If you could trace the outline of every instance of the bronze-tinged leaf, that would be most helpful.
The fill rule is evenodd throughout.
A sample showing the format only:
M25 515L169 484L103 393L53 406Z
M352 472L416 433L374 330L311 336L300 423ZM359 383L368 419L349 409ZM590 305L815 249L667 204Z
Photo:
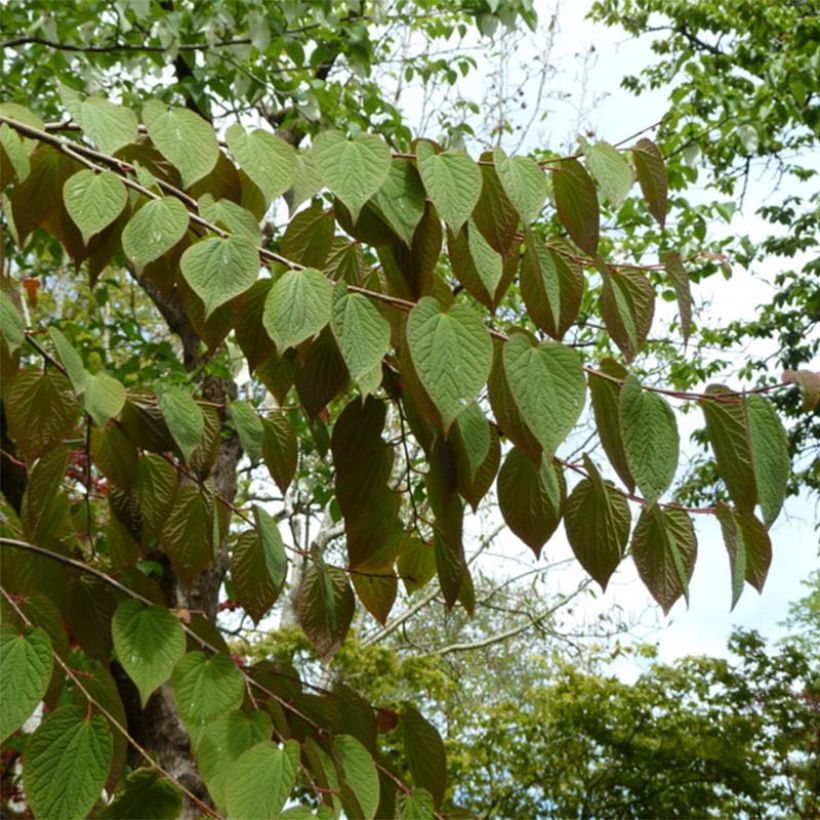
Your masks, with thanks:
M282 254L289 259L307 267L322 268L330 251L334 235L334 221L332 212L323 210L321 204L317 203L293 216L282 238Z
M647 138L641 138L632 149L637 177L650 212L662 229L665 225L668 202L668 182L666 168L662 153L656 144Z
M581 163L574 159L565 159L553 168L552 174L554 195L559 218L573 240L580 248L591 256L596 256L598 247L600 214L596 188L591 178Z
M800 370L786 370L783 374L782 379L783 383L799 385L803 393L804 398L803 407L803 411L810 412L820 403L820 373L802 369Z
M304 571L299 588L297 602L297 614L300 625L322 658L330 658L341 645L349 629L355 609L355 598L346 574L342 570L311 562Z
M603 284L601 293L600 308L606 327L614 341L630 363L642 349L651 328L654 312L654 291L647 277L640 271L629 269L614 270L599 261L599 267L603 275Z
M325 327L316 339L304 348L300 349L294 376L296 390L302 404L311 419L317 417L332 400L347 386L349 379L348 370L330 327Z
M298 461L298 443L296 434L286 414L281 411L275 411L262 420L263 433L262 442L262 455L270 474L277 486L283 494L287 491L295 473Z
M500 180L494 164L493 152L485 152L480 156L482 181L481 194L473 214L475 225L492 248L501 255L506 255L514 240L519 221L519 214L510 200Z
M398 591L398 579L395 572L391 566L376 567L368 565L351 573L351 579L358 598L370 614L384 626L396 599Z
M185 485L178 489L172 508L160 533L160 542L171 561L174 570L184 584L190 586L195 578L213 561L214 551L213 510L205 499L197 486Z
M772 557L771 544L766 527L751 514L744 514L719 501L715 511L721 527L723 537L729 558L732 582L732 595L731 610L735 607L742 593L745 581L751 584L758 592L762 592Z
M693 303L689 278L679 253L675 252L668 252L663 255L661 260L675 291L678 306L680 322L684 343L688 341L691 328Z

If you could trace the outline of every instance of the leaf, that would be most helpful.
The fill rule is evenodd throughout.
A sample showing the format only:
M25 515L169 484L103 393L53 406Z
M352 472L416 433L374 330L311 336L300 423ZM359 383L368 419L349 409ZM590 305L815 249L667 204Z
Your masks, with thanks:
M160 775L155 769L141 768L130 773L126 779L123 791L96 816L110 820L144 820L147 816L154 820L174 820L182 814L183 806L183 796L176 784Z
M285 195L290 216L292 217L299 206L319 193L323 186L323 182L315 166L311 153L298 151L295 154L295 162L293 176L293 186Z
M259 254L254 244L244 237L231 235L226 238L211 237L189 246L180 259L180 269L187 282L204 303L206 321L217 308L249 289L256 280L260 267Z
M0 629L0 690L3 694L3 707L0 711L0 744L21 727L32 714L46 693L53 671L52 646L48 634L41 628L27 628L21 629L9 624L1 624Z
M156 531L161 529L173 505L178 483L176 468L160 456L152 454L146 454L140 458L136 492L144 523Z
M513 447L507 454L498 476L497 485L499 508L506 524L539 558L543 547L556 530L561 519L561 510L565 489L563 479L553 463L543 461L537 467L530 458Z
M409 793L403 793L399 795L399 802L400 816L401 820L432 820L435 816L435 808L432 797L429 792L423 789L416 789Z
M236 710L222 714L206 726L197 746L196 756L197 764L215 805L224 811L225 805L225 790L228 783L230 764L249 748L262 741L270 740L273 730L270 715L262 711L255 711L248 717L240 711Z
M225 795L226 807L231 820L271 820L278 817L295 785L299 763L299 745L292 740L286 743L284 749L280 749L272 741L263 741L246 750L229 766Z
M739 511L743 514L751 514L758 499L752 450L749 440L745 408L741 397L734 395L723 385L709 385L705 392L710 398L703 397L699 402L705 418L707 435L716 458L718 473Z
M794 384L799 385L804 398L803 405L803 410L807 412L813 410L820 402L820 373L804 370L786 370L783 372L782 381L787 384Z
M688 588L694 569L697 552L697 540L690 516L685 511L672 508L661 508L656 504L643 507L633 534L631 545L633 559L644 584L667 616L676 601L683 595L688 600Z
M423 140L418 142L416 149L417 168L428 196L448 227L456 234L471 215L481 195L482 179L480 168L465 152L457 151L437 153L432 143Z
M584 152L587 165L602 191L606 199L615 210L619 209L625 200L635 179L635 174L621 152L605 141L600 141L590 146L585 145Z
M333 242L335 225L333 211L325 211L319 202L314 204L298 213L291 219L282 238L281 251L288 259L308 267L324 268Z
M447 769L446 755L444 745L438 732L414 707L406 704L400 725L406 760L416 786L427 790L432 796L436 807L440 806L446 789Z
M390 349L390 324L375 305L364 295L357 293L348 293L343 286L339 286L335 293L331 322L331 328L352 380L359 385L364 398L370 393L372 385L366 380L374 370L378 369L380 383L382 359Z
M667 172L662 153L655 143L644 137L635 144L632 149L633 158L639 183L651 214L662 228L665 226L668 198L668 185Z
M619 412L624 449L631 474L647 502L651 505L661 497L671 484L676 471L679 455L679 436L674 413L666 400L657 393L644 390L636 377L630 373L625 378L620 391Z
M342 803L348 816L373 820L378 809L380 792L379 775L372 757L364 745L351 735L341 734L336 737L333 744L340 782L342 787L341 796Z
M79 409L70 383L66 377L56 369L52 368L44 373L34 369L23 369L11 379L4 397L4 402L9 432L27 459L33 459L60 442L72 432L77 421Z
M599 235L599 209L597 195L594 184L581 163L574 159L564 159L554 168L552 173L554 195L559 218L573 240L582 250L592 256L597 254Z
M376 620L384 626L396 600L398 592L398 579L391 565L375 566L368 564L350 576L359 601Z
M228 199L215 200L211 194L205 194L198 200L197 207L200 214L207 221L223 227L229 232L250 242L256 247L262 243L262 237L258 222L253 213Z
M527 234L524 254L521 261L520 281L521 293L530 316L537 326L556 340L560 340L574 322L579 312L584 290L584 279L578 266L570 263L559 253L545 246L533 234Z
M24 753L23 782L27 803L34 816L40 818L76 818L85 817L101 795L110 767L113 748L112 736L104 719L99 716L87 717L86 709L74 705L61 707L46 717L27 742Z
M628 361L632 361L642 349L651 328L654 311L654 291L646 276L640 271L628 269L612 271L605 267L602 271L603 275L600 308L607 330Z
M104 372L99 372L89 377L84 394L84 401L85 411L89 414L96 425L101 428L111 419L119 415L124 406L127 397L126 390L120 381Z
M175 705L191 736L192 742L195 747L205 726L226 712L240 707L243 701L245 688L243 676L230 657L223 654L206 655L200 651L186 653L177 663L170 677Z
M297 614L300 625L317 650L321 658L329 658L341 645L352 621L355 607L355 599L346 575L342 570L322 564L310 563L304 572L298 594L297 603Z
M371 134L361 134L351 139L346 138L340 131L323 131L314 138L311 151L315 166L326 185L344 204L351 213L352 221L356 222L363 206L382 186L388 177L391 167L391 154L387 144L378 136Z
M152 693L162 684L170 678L173 668L185 652L186 641L182 625L165 606L157 605L145 607L135 600L125 600L117 607L112 620L112 632L114 648L120 663L138 688L143 708Z
M528 333L514 332L503 346L503 367L513 398L524 423L543 448L545 458L550 461L558 447L570 433L581 414L585 402L586 384L580 358L574 350L557 342L545 342L536 346Z
M160 541L181 581L189 586L200 573L212 563L214 555L213 511L196 485L186 484L178 489L173 505L160 531Z
M60 330L53 326L48 329L49 336L57 351L58 356L75 391L78 396L84 392L90 375L86 370L80 355Z
M445 433L449 430L453 422L478 394L486 382L492 362L492 343L478 315L470 308L457 304L445 311L433 297L423 297L410 312L406 327L407 340L414 367L425 390L441 415Z
M229 412L237 432L242 447L244 451L252 461L257 462L262 456L262 449L263 427L262 422L255 408L246 401L232 401L229 406Z
M691 330L692 312L692 298L689 277L683 265L680 254L673 252L667 252L660 258L675 290L679 312L682 335L686 344Z
M327 277L316 269L308 268L302 270L289 270L275 282L266 299L263 316L264 327L280 353L316 335L327 325L331 318L333 295L333 286Z
M176 387L169 387L164 389L159 399L159 407L163 418L186 463L202 440L205 426L205 421L203 413L200 407L186 390Z
M459 415L453 437L453 443L457 453L462 455L460 462L468 485L473 482L480 468L490 453L491 443L490 424L477 402L473 402Z
M51 536L60 537L60 525L64 520L66 502L65 495L61 491L67 468L69 456L68 449L64 444L47 451L37 461L28 473L20 514L25 533L32 541L39 542Z
M501 148L496 148L493 154L495 168L505 192L520 216L521 222L526 226L535 220L540 213L547 195L548 187L547 178L542 169L532 158L523 156L507 157Z
M403 533L397 567L399 576L402 580L408 595L412 595L416 591L424 587L434 576L436 572L435 554L432 546L421 541L417 536L407 533Z
M126 189L119 177L112 172L97 173L88 169L77 172L67 180L63 188L63 200L69 215L80 230L84 242L88 243L90 239L116 220L127 204L128 196Z
M758 497L764 523L769 527L777 519L783 504L791 470L787 436L779 417L771 402L762 396L750 393L745 399L746 420Z
M293 186L296 159L296 152L292 146L279 137L260 129L248 132L240 124L235 123L226 130L226 140L228 147L241 168L262 192L267 204Z
M283 587L287 569L287 561L282 540L276 522L256 504L254 510L259 528L241 533L236 540L231 556L231 576L236 598L257 625L274 604Z
M186 108L176 107L169 109L157 100L149 100L143 108L143 121L153 144L180 172L184 189L211 172L216 165L219 155L219 145L212 127L196 113Z
M19 349L25 340L25 326L22 315L4 290L0 289L0 335L5 341L10 352L13 353Z
M292 480L296 470L298 461L298 443L295 432L286 415L279 411L272 413L262 421L263 432L262 447L263 458L272 478L284 496Z
M422 219L425 209L425 190L414 164L406 159L396 159L391 162L390 171L384 183L373 198L372 202L378 209L382 217L405 244L410 248L415 231Z
M588 457L584 454L584 465L589 477L580 481L569 496L564 509L564 520L567 537L576 557L587 572L605 591L609 580L622 559L629 535L630 525L630 511L626 501L611 484L605 483L597 469Z
M75 90L60 84L59 89L62 101L68 111L80 127L86 137L90 138L102 153L113 154L126 145L135 142L138 136L138 119L136 113L130 109L113 103L101 97L89 96L84 99Z
M147 202L131 217L122 234L122 245L124 254L138 267L142 267L162 256L176 245L184 236L188 228L189 214L182 202L174 197L165 197Z
M602 375L598 375L594 371L589 373L589 384L596 427L602 445L614 469L626 486L630 493L634 492L635 481L630 470L624 446L621 422L620 401L621 382L627 377L627 370L619 363L612 359L605 359L598 365Z
M748 581L758 592L762 591L771 561L771 543L765 526L752 515L744 515L719 501L715 508L715 513L720 525L725 545L729 556L732 582L732 597L731 610L735 607L742 593L744 581Z

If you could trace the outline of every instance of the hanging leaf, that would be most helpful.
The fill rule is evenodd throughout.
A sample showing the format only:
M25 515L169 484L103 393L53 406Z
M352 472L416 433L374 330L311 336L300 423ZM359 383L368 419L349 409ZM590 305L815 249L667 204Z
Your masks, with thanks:
M416 149L417 167L428 196L448 227L456 234L471 215L481 195L482 177L479 166L464 152L457 151L437 153L433 144L423 140L418 142Z
M23 784L28 805L34 816L40 818L66 818L85 817L100 797L110 768L113 747L111 734L104 719L98 716L88 717L86 709L78 706L63 706L46 717L27 742L24 753Z
M579 482L570 495L564 508L564 520L567 537L576 557L587 572L605 591L609 580L623 557L630 531L630 511L626 501L611 484L604 482L597 469L588 457L584 454L584 464L588 477Z
M625 200L635 179L635 174L621 152L605 141L600 141L590 146L585 143L584 152L587 165L602 191L606 199L615 210L619 209Z
M643 507L634 531L631 544L632 555L640 576L646 587L667 615L676 601L683 595L688 603L689 585L694 569L697 552L697 540L691 519L685 511L672 508L662 508L656 504Z
M53 666L51 642L47 633L41 628L28 628L20 629L10 624L1 624L0 629L0 689L3 693L3 707L0 711L0 744L24 724L44 697L51 679Z
M715 513L720 525L730 562L732 585L732 597L731 610L735 607L743 591L744 581L748 581L758 592L762 591L771 561L771 543L765 527L751 514L743 515L722 502L717 502Z
M586 384L580 358L574 350L556 342L545 342L537 346L528 333L514 332L503 346L503 365L511 393L523 421L544 450L544 457L550 461L558 447L570 433L581 414L585 402Z
M416 789L409 793L403 793L399 795L399 808L401 820L432 820L435 816L435 808L432 796L426 789Z
M232 234L247 240L256 247L262 243L261 231L257 220L253 213L228 199L223 198L217 200L210 194L205 194L198 200L197 208L201 216L210 223L223 227Z
M245 751L230 765L225 790L225 801L228 814L233 820L273 820L279 816L295 785L299 767L299 745L291 740L281 749L271 741L260 742Z
M436 572L435 554L432 546L423 542L416 536L404 532L401 536L401 543L397 567L399 575L403 582L408 595L412 594L425 586L434 576Z
M447 763L444 745L438 732L413 706L406 704L401 720L400 727L406 759L415 785L428 791L432 796L436 807L440 806L445 793L447 776Z
M341 786L341 802L348 816L371 820L375 818L379 803L379 775L370 753L356 738L349 735L341 734L334 739L333 750Z
M311 153L317 170L332 193L338 197L350 211L353 222L357 221L359 213L366 202L382 187L389 175L391 166L391 155L387 145L380 137L370 134L361 134L350 140L339 131L323 131L314 138Z
M654 312L654 289L642 271L627 269L615 271L601 265L603 277L600 306L605 325L611 336L628 361L632 361L642 349L651 328Z
M188 392L181 388L170 387L163 390L159 400L159 407L163 418L186 463L202 440L205 424L204 416L201 409Z
M307 268L303 270L289 270L275 282L266 299L263 316L263 323L268 334L280 352L296 346L302 342L317 335L330 322L332 310L333 287L330 281L318 270Z
M769 527L776 520L783 504L791 471L791 463L788 446L788 438L778 415L770 401L759 395L751 394L745 397L746 419L756 486L764 523Z
M4 339L10 352L13 353L19 349L25 340L25 324L19 311L4 290L0 290L0 338Z
M102 427L111 419L119 415L123 408L127 397L126 389L120 381L104 372L99 372L88 377L84 395L84 408L98 427Z
M175 246L184 236L188 228L189 215L187 210L180 200L172 197L165 197L147 202L131 217L122 234L122 245L124 254L138 267L142 267L162 256Z
M198 575L212 563L214 555L213 511L209 506L198 486L187 484L178 488L173 505L162 525L160 533L160 541L173 567L183 584L190 585Z
M299 206L319 193L323 186L323 181L316 168L312 154L308 152L296 151L293 175L293 187L285 193L285 199L288 205L289 214L292 218Z
M795 384L799 386L803 395L803 402L802 409L806 412L812 411L820 402L820 373L813 372L805 369L799 370L786 370L783 372L782 381L787 384Z
M138 688L143 708L152 693L162 684L170 678L173 668L185 652L186 639L181 624L164 605L155 605L145 607L135 600L125 600L117 607L112 620L112 632L114 648L120 663Z
M424 297L411 311L406 325L407 340L413 363L421 383L441 415L445 433L449 430L454 420L477 395L486 382L492 362L492 343L478 315L470 308L457 304L444 311L434 298Z
M661 261L665 268L667 274L671 281L676 294L681 327L684 343L688 340L691 328L692 316L692 298L689 278L679 254L675 252L668 252L662 255Z
M384 183L373 198L373 202L386 222L407 246L411 245L415 231L425 212L425 190L414 164L406 159L397 159L392 161L389 173Z
M398 592L398 579L391 565L379 566L368 564L361 565L357 571L350 576L358 599L368 612L381 624L385 625L388 617L395 603Z
M173 505L178 483L176 468L159 455L147 454L140 458L137 481L136 494L144 522L155 531L161 529Z
M647 138L643 138L632 148L632 152L639 183L651 214L662 228L665 226L668 200L668 185L667 172L662 153L656 144Z
M254 407L245 401L232 401L229 406L229 411L233 421L243 449L252 461L257 462L262 456L263 424Z
M71 382L75 392L79 396L83 394L89 379L89 375L84 366L82 358L62 332L53 326L48 329L49 336L57 351L58 356L68 377Z
M345 573L341 570L321 564L312 563L305 569L300 585L297 602L297 612L300 625L319 653L320 657L326 658L332 655L341 645L352 621L355 607L355 598Z
M308 267L324 268L334 239L335 224L332 211L325 211L320 203L315 203L309 207L294 216L289 223L282 238L281 251L288 259Z
M141 768L130 773L126 779L124 789L97 816L106 820L143 820L146 816L156 820L174 820L182 814L183 806L183 796L176 784L160 775L155 769Z
M651 505L666 491L673 481L679 457L679 436L674 413L666 400L657 393L644 390L636 377L630 373L625 378L620 391L619 412L624 448L630 472L647 502Z
M150 99L143 108L142 117L154 146L178 169L181 175L183 187L187 188L213 170L219 157L219 145L213 129L211 125L190 109L178 107L168 109L164 104Z
M101 97L89 96L84 99L72 89L60 84L60 93L63 103L86 137L90 138L101 152L107 154L114 154L121 148L136 141L138 136L138 119L136 113L127 107L115 104Z
M298 460L298 443L295 432L287 417L284 413L278 411L272 413L262 421L263 432L262 447L263 458L272 478L284 496L296 471Z
M241 168L262 192L267 204L293 186L296 161L296 150L282 139L261 129L248 132L237 122L228 128L225 136L228 147Z
M553 187L557 211L560 220L575 243L583 250L593 257L597 254L599 234L599 209L597 195L594 184L581 163L574 159L567 159L561 161L553 170Z
M126 206L128 199L126 188L118 176L112 172L97 173L88 169L77 172L68 179L63 188L63 200L69 215L80 230L84 242L88 243L91 237L99 233L116 219Z
M540 213L547 195L548 187L547 177L540 166L532 158L523 156L507 157L502 148L496 148L493 154L495 168L504 190L517 211L525 227L536 219Z

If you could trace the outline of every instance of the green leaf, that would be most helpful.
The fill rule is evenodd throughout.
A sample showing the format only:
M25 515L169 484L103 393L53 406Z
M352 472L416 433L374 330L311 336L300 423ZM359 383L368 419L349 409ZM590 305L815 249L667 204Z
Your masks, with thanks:
M317 650L321 657L326 658L332 655L341 645L352 621L355 607L355 599L346 574L342 570L322 564L311 563L305 570L302 578L297 600L297 613L300 625Z
M60 442L72 432L77 421L79 409L71 384L66 377L54 367L43 373L34 369L25 369L19 372L11 379L4 400L9 432L26 458L33 459Z
M177 710L189 731L195 746L204 727L224 713L237 708L242 704L245 689L243 676L230 657L222 654L207 656L201 651L186 653L175 665L171 677L172 690Z
M791 469L787 435L776 411L770 401L760 395L750 394L745 399L746 419L756 486L764 524L770 526L776 520L783 505Z
M282 540L276 522L256 504L254 510L258 522L263 522L257 529L241 533L236 540L231 557L231 576L236 598L253 620L256 625L272 607L282 590L287 569L287 561Z
M560 220L575 243L588 254L594 257L597 253L599 234L599 208L596 190L593 182L581 163L574 159L564 159L553 170L553 186L557 212Z
M71 176L65 183L63 189L63 200L69 215L80 230L84 242L88 243L90 239L116 220L127 204L128 196L125 186L117 175L112 172L97 173L86 168Z
M507 157L501 148L496 148L493 154L494 164L503 188L519 215L522 223L527 226L537 218L541 211L548 192L548 180L541 167L532 158L523 156Z
M138 136L138 119L136 113L130 109L113 103L101 97L91 96L84 99L73 89L60 85L59 90L63 103L73 119L79 124L85 136L91 139L102 153L113 154L121 148L136 141Z
M184 189L211 172L216 165L219 155L219 145L212 127L196 113L186 108L177 107L169 109L157 100L151 100L143 107L143 121L153 144L180 172Z
M489 422L477 402L473 402L459 415L454 432L453 441L457 454L463 454L459 463L463 470L468 485L473 482L479 470L489 454L491 446L491 436Z
M414 707L406 704L400 726L406 760L416 786L427 790L432 796L436 807L440 806L445 793L447 776L447 763L444 745L438 732Z
M175 665L184 654L186 643L184 631L179 621L165 606L157 605L145 607L135 600L126 600L117 607L112 620L112 637L118 660L139 690L143 708L152 693L170 677Z
M159 258L176 245L184 236L188 228L189 220L188 211L181 201L173 197L165 197L146 202L131 218L122 233L122 242L123 252L136 266L141 267Z
M275 282L266 298L263 316L264 327L280 353L318 335L331 319L333 295L333 285L325 275L312 267L301 270L289 270Z
M562 477L552 462L543 461L537 467L530 458L513 447L507 454L498 476L497 491L500 511L506 524L539 558L543 547L556 530L561 520L561 508L566 491Z
M340 782L342 787L341 796L342 803L348 816L373 820L378 809L380 792L379 775L372 757L366 748L353 736L342 734L336 737L333 744Z
M0 629L0 690L3 694L3 707L0 711L0 744L20 728L31 715L45 695L51 678L53 666L52 647L48 634L42 628L20 629L9 624L1 624Z
M199 574L212 563L214 554L213 512L197 485L186 484L178 489L173 505L160 531L160 541L175 571L184 584L190 585Z
M206 321L216 309L249 289L256 280L260 267L259 254L254 244L244 237L231 235L226 238L211 237L188 247L181 257L180 269L187 282L204 304Z
M292 146L277 136L260 129L248 133L239 123L230 126L226 132L226 140L228 147L241 168L263 193L267 204L293 186L296 158L296 152Z
M136 494L144 523L155 531L161 529L173 504L177 489L178 481L175 467L159 455L147 454L140 458L137 481Z
M25 326L22 315L4 290L0 289L0 335L5 341L10 352L13 353L20 348L25 340Z
M23 138L19 135L8 125L4 123L0 126L0 184L5 188L6 181L2 159L5 155L18 182L22 182L29 175L31 168L28 151Z
M101 795L110 767L113 748L112 736L104 719L99 716L88 718L86 709L78 706L63 706L47 716L28 740L24 754L23 783L28 807L36 818L81 818L86 816Z
M201 441L204 433L205 421L202 410L186 390L176 387L169 387L163 390L159 400L159 407L163 418L186 463Z
M262 421L263 432L262 447L263 458L272 478L284 496L292 480L296 470L298 461L298 441L295 432L286 415L279 411L272 413Z
M522 258L520 279L521 293L530 316L537 326L556 340L560 340L574 322L579 312L584 290L584 279L579 267L571 263L561 254L545 246L533 234L528 234L525 251Z
M406 159L396 159L391 162L390 171L387 178L372 200L386 222L409 248L415 232L424 214L425 206L425 190L413 163Z
M83 394L89 379L89 375L85 368L81 357L62 332L55 327L49 327L49 336L57 351L59 358L74 389L75 393L79 396Z
M679 254L675 252L668 252L662 255L661 261L665 268L667 275L671 279L676 295L679 312L682 335L686 344L690 333L692 317L692 298L689 278Z
M284 195L288 205L289 213L292 217L300 205L320 192L323 186L323 181L315 166L313 158L310 152L296 151L293 177L293 187Z
M643 507L634 531L631 544L632 556L642 581L666 614L683 594L688 602L688 588L694 569L697 552L697 540L690 516L683 510L652 505Z
M335 293L331 322L331 328L352 380L359 385L364 398L369 394L372 383L368 383L368 378L373 371L378 369L380 383L381 365L382 359L390 349L390 324L370 299L360 293L348 293L343 285L339 285Z
M640 271L628 269L614 271L603 266L603 284L601 295L600 309L607 329L613 339L628 361L632 361L642 348L651 328L654 312L654 291L647 277Z
M438 153L432 143L423 140L418 142L416 149L417 167L427 194L438 212L452 232L456 235L472 213L480 197L483 182L479 166L463 151L450 151Z
M406 326L407 340L414 367L425 390L441 415L445 433L456 418L476 397L486 382L492 362L492 344L479 316L470 308L457 304L445 311L433 297L425 297L419 301L410 313Z
M104 372L99 372L89 377L84 394L85 411L89 414L96 425L102 428L110 419L119 415L125 403L127 395L126 390L120 381Z
M380 189L387 179L391 169L391 154L387 144L378 136L371 134L361 134L351 139L346 138L340 131L323 131L314 138L311 151L315 166L324 182L334 195L338 197L349 210L354 224L363 206Z
M559 446L569 434L580 416L585 403L586 383L580 358L576 351L557 342L548 341L536 346L528 333L514 332L503 346L503 366L512 395L524 423L543 448L545 459L550 460Z
M734 510L722 502L718 502L715 509L729 557L732 582L732 597L731 610L735 607L742 593L744 581L748 581L758 592L762 591L772 558L771 544L766 527L751 514L746 515Z
M246 750L262 741L270 740L273 730L270 715L262 711L254 711L250 717L235 709L221 715L206 726L198 743L196 754L197 764L215 805L223 811L225 807L225 793L230 765L235 760Z
M228 813L232 820L272 820L279 815L296 783L299 763L299 745L293 740L286 742L284 749L280 749L271 741L260 742L248 749L230 765L225 790L225 800Z
M645 499L651 504L658 500L671 484L676 471L679 455L679 436L674 413L666 400L657 393L644 390L636 377L630 374L625 377L620 393L619 406L620 422L625 452L630 471Z
M262 240L261 231L256 218L253 213L228 199L215 200L211 194L205 194L198 200L197 207L200 215L209 222L223 227L231 233L247 240L255 246L261 245Z
M398 579L391 565L386 564L381 566L366 564L360 572L352 574L351 578L358 600L379 623L385 625L388 617L395 603L398 592Z
M583 567L605 591L609 580L623 557L630 531L630 511L626 501L609 482L604 482L595 466L585 454L583 463L589 477L579 482L570 495L564 509L564 520L567 537L575 555Z
M401 535L402 543L397 564L398 573L402 580L408 595L412 595L416 591L424 587L434 576L436 572L435 552L432 546L423 542L416 536L405 533Z
M621 152L605 141L600 141L590 146L585 145L584 152L587 165L593 176L598 183L606 199L615 210L619 209L625 200L635 180L635 174Z
M263 425L258 413L252 405L243 401L232 401L229 406L229 411L233 421L243 449L252 461L257 462L262 456Z
M631 148L639 183L651 213L662 229L665 224L668 200L668 185L667 172L662 153L655 143L648 139L642 138Z
M708 385L705 393L716 397L700 399L700 403L706 422L706 429L717 463L718 472L738 510L745 515L751 514L758 500L752 449L749 439L745 406L741 397L734 395L723 385Z
M183 806L183 794L175 784L152 769L142 768L128 774L123 791L96 816L110 820L144 820L147 816L154 820L174 820L182 814Z
M416 789L409 793L403 793L399 795L399 807L401 820L433 820L435 816L435 808L432 796L426 789Z

